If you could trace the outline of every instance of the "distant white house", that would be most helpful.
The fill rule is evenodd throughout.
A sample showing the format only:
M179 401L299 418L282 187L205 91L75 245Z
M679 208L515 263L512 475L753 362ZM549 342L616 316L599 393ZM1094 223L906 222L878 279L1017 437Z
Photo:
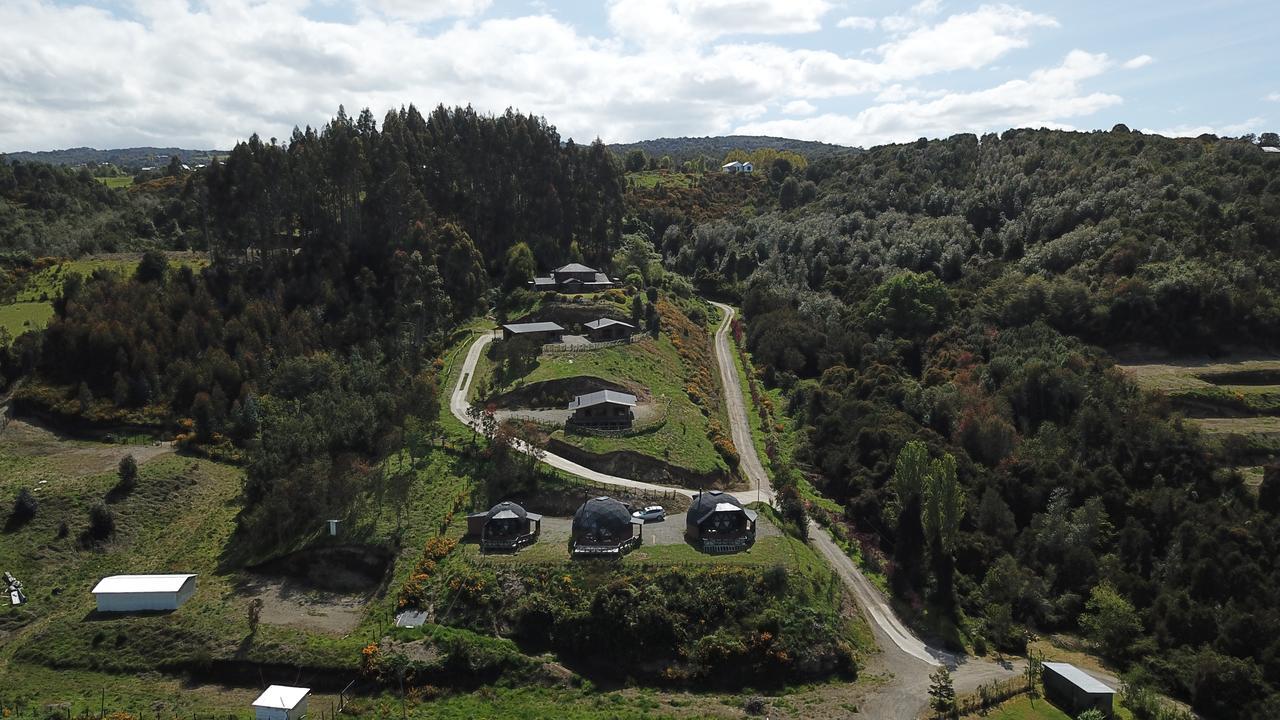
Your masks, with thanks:
M1280 147L1261 146L1262 152L1267 153L1280 153Z
M753 164L749 161L744 162L738 161L734 161L722 165L722 172L733 174L736 173L749 173L753 172Z
M103 578L92 591L97 600L98 612L128 612L176 610L192 596L196 588L196 574L155 574L151 575L120 575Z
M298 720L306 716L308 699L310 689L306 688L276 685L271 685L251 704L255 711L255 720Z

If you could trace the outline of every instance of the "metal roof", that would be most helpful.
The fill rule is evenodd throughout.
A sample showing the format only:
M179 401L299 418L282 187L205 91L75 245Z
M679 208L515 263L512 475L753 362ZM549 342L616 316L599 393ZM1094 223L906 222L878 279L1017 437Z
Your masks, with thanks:
M587 272L596 273L595 269L579 263L570 263L554 270L553 273L583 273Z
M611 326L618 325L633 329L636 327L633 324L611 318L600 318L600 319L587 322L585 326L591 329L599 329Z
M120 575L106 577L99 581L92 591L93 594L154 593L178 592L189 579L197 576L193 574L152 574L150 575Z
M588 407L607 403L623 405L632 407L636 405L637 399L635 395L607 390L603 390L578 396L568 405L568 410L575 410L579 408Z
M252 703L252 707L262 708L292 710L310 693L310 689L306 688L277 685L271 685Z
M1042 663L1044 669L1051 670L1084 692L1094 694L1114 694L1115 690L1074 665L1068 663L1050 662Z
M1261 151L1268 153L1280 153L1280 148L1268 146L1261 147Z
M547 332L563 331L565 329L553 322L532 322L528 323L522 323L506 324L501 327L515 334Z

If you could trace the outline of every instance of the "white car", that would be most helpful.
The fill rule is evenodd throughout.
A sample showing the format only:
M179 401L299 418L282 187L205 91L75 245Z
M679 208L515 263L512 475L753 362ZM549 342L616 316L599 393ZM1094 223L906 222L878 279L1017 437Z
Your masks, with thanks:
M664 520L666 516L666 511L662 506L656 505L651 505L639 510L632 512L633 517L641 519L647 522L650 521Z

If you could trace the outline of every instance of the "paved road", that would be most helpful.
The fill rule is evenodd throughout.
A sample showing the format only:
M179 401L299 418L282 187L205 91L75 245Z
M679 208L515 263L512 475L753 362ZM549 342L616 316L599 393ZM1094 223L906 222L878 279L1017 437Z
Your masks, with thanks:
M831 564L864 609L881 652L867 669L868 673L884 676L889 679L862 703L861 712L870 718L914 720L926 706L930 674L942 663L952 669L957 691L969 691L986 682L1013 676L1020 671L1017 665L1003 666L986 661L959 656L927 646L897 619L884 596L862 574L859 569L820 526L810 523L811 543ZM742 470L754 487L734 494L744 502L756 501L757 495L772 501L774 494L751 437L749 421L727 334L736 310L726 305L714 303L725 315L715 334L714 344L731 426L731 436L740 454ZM674 492L692 496L691 490L647 483L598 472L553 454L544 452L540 459L554 467L594 482L657 492ZM467 396L476 363L493 336L488 332L480 336L469 350L450 402L450 410L460 421L475 428L467 415ZM532 448L520 447L523 452L531 452Z

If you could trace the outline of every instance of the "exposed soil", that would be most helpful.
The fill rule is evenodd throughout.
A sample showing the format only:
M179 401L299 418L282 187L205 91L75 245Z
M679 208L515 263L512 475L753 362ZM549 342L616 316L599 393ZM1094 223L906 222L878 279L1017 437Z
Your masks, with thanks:
M49 458L60 472L74 476L93 475L117 471L120 460L127 455L133 455L140 465L156 457L175 452L170 443L156 442L145 444L115 444L73 440L66 437L33 421L14 418L0 432L0 442L12 444L19 453L28 456Z
M746 486L742 481L724 472L698 473L638 452L624 450L605 453L593 453L577 447L556 438L551 438L547 445L547 451L598 472L669 486L679 486L698 489L719 489L728 490Z
M343 544L322 546L301 550L270 561L250 569L253 573L268 577L286 577L302 586L321 591L340 593L366 593L378 587L383 582L394 553L388 548L380 546Z
M278 579L249 575L238 588L237 593L247 604L256 598L264 602L259 621L266 624L298 628L338 635L347 635L358 626L370 597L360 594L348 594L317 590L293 579Z

